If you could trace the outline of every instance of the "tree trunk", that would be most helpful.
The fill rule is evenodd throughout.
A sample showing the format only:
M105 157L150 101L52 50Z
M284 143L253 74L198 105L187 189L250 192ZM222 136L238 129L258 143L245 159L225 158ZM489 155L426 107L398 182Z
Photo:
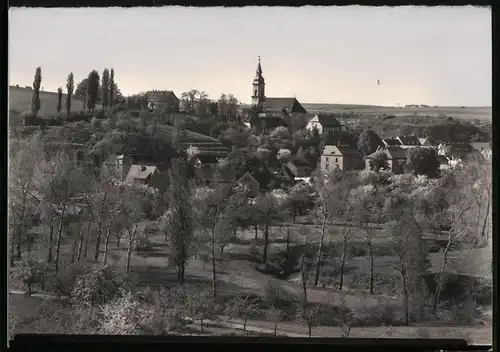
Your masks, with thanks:
M212 271L212 293L215 300L216 296L217 290L216 279L216 269L215 248L215 244L216 246L215 239L215 230L213 227L211 235L211 241Z
M90 239L90 234L89 234L86 239L85 241L84 256L85 260L87 258L88 250L88 246Z
M106 230L105 241L104 256L103 261L103 265L106 265L108 250L108 248L110 237L112 225L112 220L110 220Z
M244 326L242 327L244 327L243 331L246 332L247 323L247 319L245 316L244 321Z
M49 234L48 253L47 263L52 263L53 257L52 253L53 245L53 233L54 231L53 220L51 217L50 222L51 222Z
M257 225L254 225L255 234L255 238L253 239L258 240L258 229Z
M312 336L312 324L308 324L308 333L310 339Z
M220 245L220 260L223 261L223 258L225 245Z
M304 314L307 307L307 285L305 269L305 257L304 254L301 258L301 276L302 280L303 298L303 304Z
M128 242L127 261L126 268L126 272L129 273L130 271L130 263L132 251L132 246L136 231L137 231L137 226L136 224L132 233L130 233L129 241Z
M264 242L263 259L263 263L266 264L268 250L269 240L269 225L267 224L265 225Z
M83 233L81 237L80 235L80 241L79 245L77 258L77 262L80 262L81 258L82 251L84 242L84 238ZM91 221L88 221L87 234L87 238L89 238L90 237Z
M287 260L289 259L290 245L290 226L287 226L286 244L286 248L285 259Z
M314 286L317 287L319 279L321 264L323 243L326 230L326 221L324 220L322 224L322 231L319 245L317 255L316 269L315 276Z
M62 239L62 235L65 209L62 212L60 219L59 229L58 231L56 247L55 264L55 268L56 274L58 271L60 252L60 248Z
M185 278L185 263L184 261L181 265L180 270L180 283L181 285L184 284Z
M274 323L274 336L277 336L277 323Z
M408 326L410 325L410 320L409 301L409 297L408 286L406 270L402 270L403 288L403 301L405 317L405 325Z
M346 261L347 253L347 238L344 238L343 244L343 248L341 261L340 276L339 290L342 290L343 288L344 274Z
M437 307L439 303L441 291L442 289L444 278L444 272L445 272L448 260L448 255L449 249L451 245L452 239L450 234L447 245L444 251L442 265L440 270L438 282L435 294L433 306L433 314L435 315L437 311Z
M103 205L101 206L98 223L96 240L95 247L94 261L97 262L98 260L99 255L100 251L100 246L102 231L102 222L104 214L104 203L106 202L107 194L106 192L103 199Z
M71 263L72 265L75 261L75 260L77 252L77 248L79 241L79 239L82 235L79 231L76 237L75 235L75 237L72 248Z
M203 319L200 319L200 321L201 333L205 332L204 331L203 323Z
M25 219L26 213L25 215L26 209L26 192L23 192L23 204L21 213L21 217L19 227L16 246L17 254L17 259L20 260L21 258L21 245L22 237L24 234L25 230Z
M483 240L485 239L485 235L488 222L489 215L490 211L490 205L489 196L488 198L486 212L481 230L481 234L480 238ZM487 237L486 239L488 239Z
M374 258L373 245L370 240L369 245L370 264L370 294L373 295L374 293Z

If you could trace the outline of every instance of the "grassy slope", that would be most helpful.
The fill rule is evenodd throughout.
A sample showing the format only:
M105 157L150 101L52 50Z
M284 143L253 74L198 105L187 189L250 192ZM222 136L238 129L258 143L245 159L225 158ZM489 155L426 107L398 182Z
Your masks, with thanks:
M9 111L20 113L30 110L32 101L32 90L25 88L9 87ZM40 92L40 103L41 103L39 115L43 117L57 115L57 92ZM83 107L83 98L77 97L73 97L72 102L72 111L80 111ZM62 107L64 111L64 103L67 96L63 93L62 102Z

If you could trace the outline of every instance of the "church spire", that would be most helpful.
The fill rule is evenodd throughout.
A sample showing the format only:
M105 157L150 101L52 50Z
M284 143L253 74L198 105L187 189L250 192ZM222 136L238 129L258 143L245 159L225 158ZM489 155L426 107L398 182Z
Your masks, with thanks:
M258 57L258 64L256 72L258 76L262 75L261 61L261 57L259 55Z

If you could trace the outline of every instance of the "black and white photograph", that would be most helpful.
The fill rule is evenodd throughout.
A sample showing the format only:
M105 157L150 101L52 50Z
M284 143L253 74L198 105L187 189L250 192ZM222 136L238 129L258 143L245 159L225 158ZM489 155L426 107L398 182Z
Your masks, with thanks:
M492 345L492 320L492 60L491 9L487 7L371 7L367 6L237 7L201 7L161 6L122 8L10 8L8 28L8 324L10 340L17 334L127 335L298 338L457 338L472 344Z

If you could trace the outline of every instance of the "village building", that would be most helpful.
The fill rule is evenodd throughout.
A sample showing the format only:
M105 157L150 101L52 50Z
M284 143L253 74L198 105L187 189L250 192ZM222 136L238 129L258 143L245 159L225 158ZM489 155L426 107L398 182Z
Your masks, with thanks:
M315 129L317 130L319 134L328 133L334 133L342 131L342 124L338 120L333 114L316 114L308 123L306 126L306 129L311 132Z
M431 137L425 137L423 138L418 138L419 141L421 146L432 147L434 147L436 143L435 142Z
M248 197L256 197L259 195L260 191L260 185L258 181L248 172L241 177L241 178L237 180L236 184L238 189L245 193Z
M452 143L448 144L444 143L440 143L437 147L437 154L446 156L452 164L458 163L464 161L474 150L470 143Z
M382 153L386 156L389 169L392 173L397 174L402 174L405 172L406 160L406 151L401 147L395 147L391 146L389 147L379 148L373 153L365 157L365 169L371 172L372 168L372 161L378 154Z
M180 101L177 97L173 91L163 90L165 91L156 90L146 92L146 96L148 108L154 110L160 108L167 108L171 112L178 112L179 110Z
M394 138L389 138L383 139L384 146L387 147L398 147L406 149L409 148L414 147L418 147L422 146L422 145L419 139L415 136L398 136Z
M259 57L256 75L252 83L253 93L251 97L252 105L256 107L257 115L251 118L250 123L253 129L259 132L267 133L280 126L285 126L290 124L292 119L298 115L307 113L306 110L295 97L266 97L265 92L265 81Z
M313 171L313 167L307 163L302 161L296 160L294 161L290 161L286 163L285 167L290 173L293 177L294 179L301 178L309 177Z
M363 158L361 152L355 149L348 147L339 146L331 145L326 145L323 150L320 163L321 165L321 170L326 173L333 171L334 169L338 169L346 171L353 170L362 170L364 166Z
M481 155L488 161L491 161L492 157L492 149L490 143L486 142L472 142L474 143L470 143L472 148Z

